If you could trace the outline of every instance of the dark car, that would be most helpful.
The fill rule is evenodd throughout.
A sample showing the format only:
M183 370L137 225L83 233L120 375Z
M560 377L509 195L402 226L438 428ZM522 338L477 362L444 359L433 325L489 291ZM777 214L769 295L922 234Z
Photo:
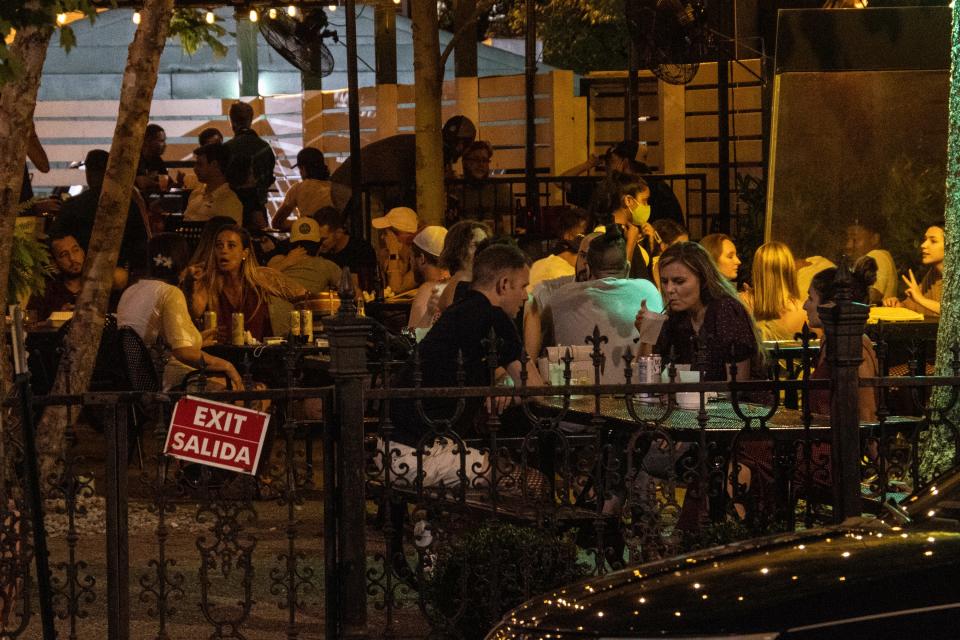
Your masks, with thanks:
M488 640L571 640L577 638L685 638L689 639L734 638L761 640L844 638L960 639L960 473L954 473L909 500L905 512L877 520L775 536L728 545L588 579L530 601L514 610L487 636Z

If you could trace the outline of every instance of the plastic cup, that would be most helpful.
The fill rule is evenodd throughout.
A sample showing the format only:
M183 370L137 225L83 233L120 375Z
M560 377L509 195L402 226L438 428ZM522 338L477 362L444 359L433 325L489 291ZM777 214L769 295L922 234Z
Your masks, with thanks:
M661 329L667 318L665 314L654 312L648 309L643 312L643 321L641 325L640 338L640 343L651 344L656 344L659 338Z

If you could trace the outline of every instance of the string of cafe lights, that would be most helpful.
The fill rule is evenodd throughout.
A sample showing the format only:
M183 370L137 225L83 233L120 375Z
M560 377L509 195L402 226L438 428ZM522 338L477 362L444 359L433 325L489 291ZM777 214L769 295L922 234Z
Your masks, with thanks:
M300 11L296 5L291 4L286 6L274 7L276 6L264 7L251 6L248 13L248 19L252 22L258 22L264 14L267 19L273 20L277 18L281 10L285 12L289 17L293 18L297 17ZM204 16L205 21L209 24L214 24L218 18L212 9L208 8ZM59 13L56 18L59 25L63 25L67 22L68 18L66 13ZM134 11L132 18L133 23L139 25L141 21L141 16L140 11ZM327 5L327 10L332 13L338 10L340 0L336 0L338 2ZM393 5L400 5L403 0L392 0Z

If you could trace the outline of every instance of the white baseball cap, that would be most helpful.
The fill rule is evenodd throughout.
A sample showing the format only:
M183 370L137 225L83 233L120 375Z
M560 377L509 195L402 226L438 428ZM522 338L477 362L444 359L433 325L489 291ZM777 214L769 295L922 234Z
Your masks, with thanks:
M416 233L419 227L419 219L415 211L407 207L395 207L389 211L386 215L373 219L371 223L374 228L380 229L393 228L399 231L409 233Z
M294 221L291 229L290 242L293 243L300 241L309 241L320 242L320 237L319 225L313 218L307 217L301 217Z
M413 239L414 244L426 253L434 256L439 257L442 251L448 230L441 226L431 225L423 228Z

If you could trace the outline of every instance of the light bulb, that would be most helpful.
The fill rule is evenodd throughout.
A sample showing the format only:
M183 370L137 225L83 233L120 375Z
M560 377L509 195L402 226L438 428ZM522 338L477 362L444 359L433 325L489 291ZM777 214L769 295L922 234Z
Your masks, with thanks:
M335 12L337 9L337 5L333 4L332 4L328 6L328 10L331 12Z
M401 4L401 0L393 0L393 2L395 5L399 5Z
M208 24L212 24L214 23L216 18L215 14L211 11L207 11L206 15L205 16L205 20Z
M138 26L141 22L141 15L139 11L135 11L133 14L132 18L132 22Z
M274 8L270 8L268 12L268 16L271 20L276 19L277 15L277 10Z
M291 5L290 4L287 8L287 15L292 18L296 16L297 11L295 6Z
M62 25L66 23L67 19L67 17L65 13L59 13L56 17L56 22L60 25Z
M249 13L249 18L250 22L255 23L258 21L259 17L258 13L256 9L251 9Z

